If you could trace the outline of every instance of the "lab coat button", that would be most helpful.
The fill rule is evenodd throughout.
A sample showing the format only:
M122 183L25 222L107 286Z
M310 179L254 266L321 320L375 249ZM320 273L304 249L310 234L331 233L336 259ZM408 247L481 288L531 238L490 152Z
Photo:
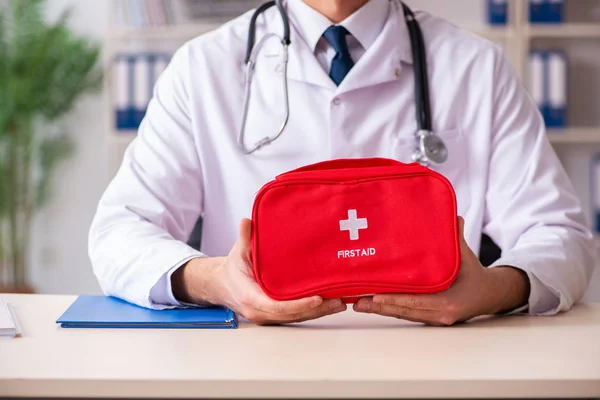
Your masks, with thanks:
M333 99L333 103L335 106L339 106L341 103L341 99L337 97Z

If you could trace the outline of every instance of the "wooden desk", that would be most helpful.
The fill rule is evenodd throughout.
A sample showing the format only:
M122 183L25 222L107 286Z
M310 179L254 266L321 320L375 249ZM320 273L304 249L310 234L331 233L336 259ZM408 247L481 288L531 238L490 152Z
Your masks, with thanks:
M375 316L355 314L351 311L310 323L284 327L259 327L243 323L238 330L74 330L59 328L54 321L76 298L71 296L4 295L13 304L23 329L23 337L0 341L0 397L135 397L156 398L249 397L253 398L286 397L400 398L571 397L600 397L600 305L580 305L568 313L555 317L529 317L519 316L487 319L450 328L427 327Z

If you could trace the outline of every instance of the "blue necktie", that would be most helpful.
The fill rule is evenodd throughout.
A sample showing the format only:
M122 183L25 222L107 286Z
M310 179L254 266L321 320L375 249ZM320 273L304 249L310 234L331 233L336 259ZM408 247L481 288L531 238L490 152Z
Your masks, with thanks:
M352 60L346 40L346 36L350 34L344 26L331 26L324 32L323 36L329 43L336 52L336 54L331 64L330 77L338 86L343 80L354 65L354 61Z

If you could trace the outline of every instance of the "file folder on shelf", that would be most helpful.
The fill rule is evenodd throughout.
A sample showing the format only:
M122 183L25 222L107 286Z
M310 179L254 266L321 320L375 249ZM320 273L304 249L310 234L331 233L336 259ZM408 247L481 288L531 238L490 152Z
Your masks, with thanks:
M65 328L152 328L175 329L237 329L237 319L235 314L232 310L221 307L157 310L152 310L136 306L114 297L98 296L79 296L73 304L55 321Z
M545 119L546 112L545 89L545 67L544 54L538 51L530 52L528 70L528 89L530 94Z
M591 202L593 213L593 219L594 229L596 234L600 234L600 153L592 158L591 167L591 183L590 187L591 197Z
M153 84L157 82L161 75L167 67L169 62L170 57L165 54L158 54L154 56L152 76L152 80Z
M567 110L567 89L568 91L567 78L568 74L567 69L567 61L566 56L563 52L557 51L552 51L547 53L546 57L547 97L547 107L545 117L547 127L552 128L562 128L566 126L567 120L566 114Z
M565 53L561 51L534 51L529 55L528 78L528 90L539 109L544 117L545 123L548 128L562 128L567 125L568 93L568 73L567 58Z
M546 0L546 23L560 23L564 22L564 0Z
M530 15L529 19L531 23L562 23L564 20L564 0L529 0L529 11Z
M545 0L529 0L529 21L532 23L539 23L543 22L544 18L544 4Z
M119 130L125 130L134 129L133 112L132 106L133 102L133 74L131 57L125 54L117 55L114 61L114 69L113 88L116 118L116 128Z
M146 113L148 105L151 99L154 86L160 75L168 65L170 58L169 54L155 53L123 53L115 56L113 68L113 92L115 107L115 128L120 131L130 131L138 129Z
M134 61L134 85L133 118L134 127L137 129L140 125L145 115L149 101L150 101L153 84L152 75L151 71L153 66L152 62L154 58L150 55L138 55Z
M508 21L508 0L487 0L488 14L488 21L490 25L506 25Z

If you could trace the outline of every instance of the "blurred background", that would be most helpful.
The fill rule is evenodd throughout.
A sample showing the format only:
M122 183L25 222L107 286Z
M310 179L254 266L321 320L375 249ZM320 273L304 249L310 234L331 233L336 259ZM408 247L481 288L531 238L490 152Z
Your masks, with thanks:
M87 233L100 196L119 166L125 149L133 139L150 97L152 86L175 50L190 39L214 28L260 3L250 0L0 0L0 190L0 269L0 291L75 294L101 293L87 256ZM408 5L429 11L500 45L544 114L550 138L581 199L593 230L600 236L600 0L408 0ZM599 268L585 298L600 301L600 272Z

